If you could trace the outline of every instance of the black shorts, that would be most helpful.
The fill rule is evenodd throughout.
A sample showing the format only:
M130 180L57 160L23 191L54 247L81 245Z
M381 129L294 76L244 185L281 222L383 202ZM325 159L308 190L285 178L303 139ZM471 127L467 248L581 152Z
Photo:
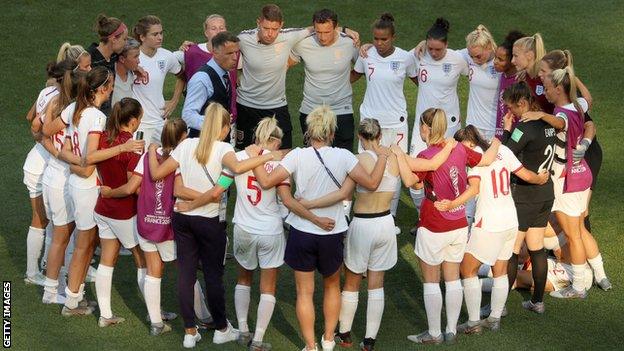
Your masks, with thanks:
M287 241L285 252L285 262L294 270L308 272L318 270L320 274L326 277L331 275L338 271L343 262L343 252L344 248L343 239L346 232L335 234L320 235L303 232L291 227Z
M593 180L590 189L594 190L595 186L597 182L599 172L601 167L603 156L603 152L601 147L597 140L594 140L591 144L587 150L585 154L585 161L587 162L592 174Z
M253 143L255 129L262 118L275 116L278 122L278 124L284 133L281 144L282 149L292 149L292 126L287 105L272 109L258 109L242 105L237 103L237 125L236 148L243 149Z
M530 228L546 228L552 208L554 200L547 200L547 201L531 203L515 203L518 221L518 231L526 232Z
M352 113L346 114L337 115L337 128L332 145L332 146L347 149L353 153L355 132L354 131L354 117ZM306 119L308 115L301 112L299 117L302 133L304 137L307 130Z

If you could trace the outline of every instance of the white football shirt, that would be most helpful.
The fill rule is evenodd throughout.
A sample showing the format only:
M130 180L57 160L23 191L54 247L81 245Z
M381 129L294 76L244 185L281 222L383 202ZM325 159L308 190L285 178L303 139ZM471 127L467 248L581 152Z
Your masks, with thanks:
M517 214L513 198L512 197L510 183L510 175L518 171L523 168L522 164L513 153L510 149L503 145L500 145L497 156L494 162L488 166L482 167L474 167L468 171L468 178L480 178L479 194L477 198L475 217L475 226L483 229L488 232L501 232L518 226Z
M42 183L50 187L58 189L63 189L65 186L70 174L69 164L55 157L51 157L43 174ZM61 150L65 142L70 140L68 132L68 127L75 111L76 103L72 101L61 113L60 118L65 123L66 127L62 129L52 137L54 146L57 150Z
M477 65L470 56L467 49L462 49L459 52L467 63L469 67L468 75L469 83L469 94L467 108L466 124L471 124L479 129L494 132L496 127L496 117L497 101L498 85L501 73L497 72L494 67L494 58L483 65Z
M23 170L36 175L41 175L46 167L48 163L50 156L49 152L39 143L35 143L29 152L23 166ZM55 86L50 86L41 90L35 104L35 110L36 114L35 118L39 118L43 121L42 117L45 113L45 110L50 101L60 93Z
M416 59L418 79L419 84L416 107L415 121L413 129L411 143L412 145L410 153L416 155L427 147L420 137L419 131L420 125L420 117L423 112L429 108L441 108L445 111L447 118L447 130L450 131L457 129L461 122L459 106L459 99L457 93L457 85L460 75L468 75L468 65L459 53L451 49L447 49L445 57L438 61L433 59L428 52L420 59Z
M359 73L364 75L367 85L363 102L360 106L360 118L373 118L378 120L382 128L397 128L407 124L407 118L406 101L403 90L405 77L416 77L416 61L413 55L400 48L396 47L393 53L386 57L381 57L372 46L368 51L368 58L358 57L354 70Z
M70 117L69 133L71 137L72 147L73 153L80 157L86 156L87 148L87 143L88 135L93 134L100 134L104 131L106 122L106 116L97 107L88 107L82 111L80 120L78 125L74 125ZM97 186L98 173L96 168L89 177L84 178L72 173L69 177L69 184L75 188L84 189L90 189Z
M164 125L163 115L165 103L163 92L164 83L167 73L177 74L183 69L173 54L169 51L159 47L153 57L146 56L141 50L139 57L141 67L145 70L146 78L135 78L133 87L134 97L140 102L144 112L140 125L153 126L160 126Z
M319 198L339 189L327 172L311 146L306 148L296 148L288 153L281 162L281 166L294 177L296 188L295 197L310 200ZM310 210L318 216L332 218L336 222L333 231L325 231L306 219L302 218L291 212L285 221L302 232L320 235L334 234L344 232L349 228L345 218L344 207L341 201L331 206ZM339 183L342 184L348 175L358 163L358 159L349 150L325 146L317 150L325 164Z
M185 186L201 193L208 191L213 187L201 164L199 164L195 156L195 151L199 142L200 138L186 138L171 152L170 156L180 164L178 168ZM212 146L211 152L208 163L204 165L215 183L223 171L222 162L224 155L230 152L234 153L234 149L230 144L219 141L215 141ZM191 216L216 217L219 215L219 203L210 203L183 214ZM178 198L175 202L181 202Z
M283 233L283 224L277 200L277 194L276 187L268 189L262 189L251 170L245 173L234 176L237 196L233 219L232 221L248 233L258 235L278 235ZM280 165L278 161L271 161L264 164L265 170L269 173ZM248 159L247 153L243 150L236 153L237 159L241 161ZM288 184L290 179L287 179L278 185ZM263 155L270 152L267 150L263 150Z

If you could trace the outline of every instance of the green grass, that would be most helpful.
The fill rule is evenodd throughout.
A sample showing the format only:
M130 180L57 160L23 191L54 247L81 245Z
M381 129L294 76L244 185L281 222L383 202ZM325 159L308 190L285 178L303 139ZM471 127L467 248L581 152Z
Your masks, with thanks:
M346 1L341 2L281 1L288 27L308 25L313 11L326 6L336 10L342 24L359 31L364 42L370 40L370 25L378 14L387 11L394 13L397 25L397 46L409 49L423 38L426 30L437 16L444 15L451 21L450 47L462 48L465 35L480 23L487 24L499 42L509 29L519 29L527 33L542 32L548 49L565 48L573 51L576 71L591 91L595 102L592 112L604 152L604 162L592 204L592 223L615 290L608 294L593 288L586 301L562 301L546 298L547 312L542 316L525 313L519 306L522 296L514 291L509 299L510 316L504 320L502 333L459 338L459 347L471 349L495 348L510 349L615 349L621 346L624 309L622 267L624 243L620 237L624 222L621 216L624 192L621 187L623 155L619 109L622 101L621 89L624 24L624 5L617 1L537 1L480 3L459 1L430 2L400 1ZM161 16L165 30L165 48L174 49L185 39L203 40L201 25L205 15L216 12L225 15L232 32L253 27L262 1L190 1L186 2L128 1L87 2L83 1L13 1L4 1L0 20L2 31L1 48L4 76L0 92L0 109L2 116L1 188L5 199L0 206L2 217L0 227L0 277L13 282L12 306L13 347L17 349L180 349L183 332L181 320L174 321L174 333L157 338L149 337L144 304L136 288L134 267L131 259L122 256L115 272L112 298L114 312L127 318L126 324L106 329L98 329L95 316L67 320L59 315L59 306L42 306L40 289L24 285L21 280L25 267L25 238L30 219L30 208L22 177L21 165L32 143L23 117L43 86L45 64L56 56L57 49L64 40L85 45L96 39L91 29L96 15L101 12L123 18L129 26L146 13ZM386 276L386 307L377 345L380 350L416 349L405 336L426 329L421 283L413 249L412 237L407 233L416 216L408 196L404 191L398 221L404 233L399 238L399 263ZM295 292L292 272L285 267L279 278L276 309L265 339L273 344L275 350L293 350L303 346L294 310ZM302 66L288 73L288 100L295 130L295 143L301 143L297 118L303 80ZM163 308L176 311L175 265L170 265L163 283ZM236 321L232 299L237 267L228 261L225 277L229 318ZM366 294L363 289L353 331L358 340L364 335ZM198 346L214 350L236 350L236 345L212 346L210 332ZM409 111L413 114L417 89L410 82L406 87ZM366 85L361 81L354 86L354 106L357 112ZM252 291L251 326L254 322L259 292L256 284ZM467 82L462 78L459 88L464 112L467 96ZM174 85L169 80L165 96L170 96ZM88 294L94 300L94 285L89 285ZM316 332L321 332L322 318L318 318ZM317 306L320 313L321 294L317 292Z

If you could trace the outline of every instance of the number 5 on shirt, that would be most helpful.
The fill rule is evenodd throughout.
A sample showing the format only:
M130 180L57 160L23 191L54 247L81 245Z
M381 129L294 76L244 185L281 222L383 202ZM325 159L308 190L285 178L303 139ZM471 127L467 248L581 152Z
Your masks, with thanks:
M262 191L257 181L256 177L252 176L249 176L247 180L247 189L254 191L255 191L255 196L253 199L252 196L248 194L247 198L252 205L255 206L261 201L262 195Z

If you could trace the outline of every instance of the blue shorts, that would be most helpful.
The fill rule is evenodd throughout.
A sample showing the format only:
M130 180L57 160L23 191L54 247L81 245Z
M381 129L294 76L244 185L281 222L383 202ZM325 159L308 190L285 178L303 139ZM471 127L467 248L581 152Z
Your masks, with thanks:
M322 235L312 234L300 231L293 227L291 227L286 246L285 255L285 262L294 270L308 272L318 270L320 274L326 277L336 273L343 263L343 255L344 245L343 240L346 232L336 234Z

